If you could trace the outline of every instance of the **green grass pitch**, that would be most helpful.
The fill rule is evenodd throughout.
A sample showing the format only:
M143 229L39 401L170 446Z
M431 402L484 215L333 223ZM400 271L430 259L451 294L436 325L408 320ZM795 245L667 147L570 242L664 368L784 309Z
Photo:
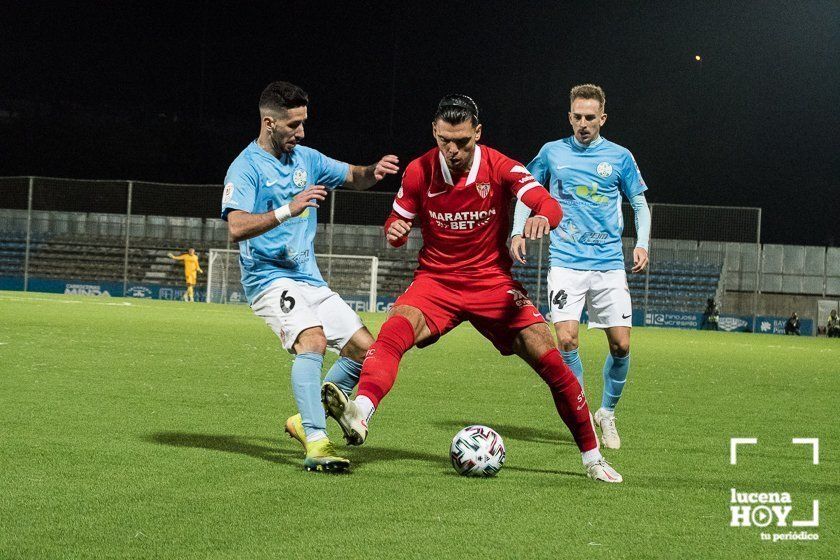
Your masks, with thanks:
M469 326L460 327L432 347L407 353L397 383L372 422L368 443L358 449L339 446L354 463L353 474L338 476L303 472L301 448L281 432L284 419L295 411L289 380L290 359L268 328L246 307L58 296L3 292L0 303L0 558L335 558L837 558L840 438L837 408L840 391L840 345L837 340L652 329L634 329L631 373L617 419L624 447L605 455L626 478L622 485L597 484L584 477L579 455L540 378L516 358L503 358ZM812 498L820 501L818 542L762 542L760 533L771 529L729 527L730 490L790 492L794 508L791 518L809 518ZM507 446L507 464L496 479L478 480L458 477L448 463L448 443L461 426L483 422L499 431ZM581 333L589 403L598 407L606 342L599 331ZM759 445L740 448L739 465L729 465L729 437L758 437ZM811 447L790 444L793 437L820 437L820 465L811 465ZM363 318L375 333L385 317L366 314ZM340 429L330 420L332 438L340 441Z

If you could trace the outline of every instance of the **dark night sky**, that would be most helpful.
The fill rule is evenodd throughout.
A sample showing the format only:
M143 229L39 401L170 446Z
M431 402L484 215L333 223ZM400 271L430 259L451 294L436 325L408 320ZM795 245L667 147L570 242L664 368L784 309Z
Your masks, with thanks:
M455 91L473 96L479 104L485 126L484 142L527 162L544 142L570 134L566 116L569 87L587 81L605 88L609 118L603 135L632 150L649 186L649 202L763 207L763 242L840 245L840 167L837 130L840 123L840 5L836 2L663 2L659 3L591 2L332 3L306 2L228 3L206 1L186 4L115 3L5 3L0 29L0 111L14 111L15 119L0 120L0 175L24 174L220 183L231 160L257 132L256 100L267 82L283 78L302 86L312 97L306 143L334 157L364 164L387 152L397 153L405 164L431 147L430 114L441 95ZM397 190L392 180L379 189Z

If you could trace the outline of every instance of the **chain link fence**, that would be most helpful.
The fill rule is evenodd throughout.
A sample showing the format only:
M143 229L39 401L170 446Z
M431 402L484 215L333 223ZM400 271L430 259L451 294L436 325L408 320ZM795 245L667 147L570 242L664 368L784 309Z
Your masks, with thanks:
M176 299L184 292L182 264L167 257L194 247L204 268L210 249L237 249L228 239L226 224L218 218L223 186L171 184L130 181L102 181L28 177L0 177L0 288L73 293L107 293L111 295ZM627 275L635 307L646 321L667 313L701 313L707 299L715 298L726 312L754 316L762 313L762 292L840 296L840 270L834 249L760 245L761 210L745 208L651 204L652 223L651 264L644 273ZM415 229L406 245L396 250L386 243L381 227L390 212L394 194L340 190L333 192L318 210L317 254L373 256L378 257L377 294L384 301L393 300L410 284L422 238ZM549 242L545 239L527 242L528 264L514 266L513 272L543 309L548 305L545 279L549 266ZM625 258L628 270L632 265L635 230L632 209L623 205ZM324 278L333 283L342 272L330 258L319 262ZM204 299L205 278L199 275L196 299Z

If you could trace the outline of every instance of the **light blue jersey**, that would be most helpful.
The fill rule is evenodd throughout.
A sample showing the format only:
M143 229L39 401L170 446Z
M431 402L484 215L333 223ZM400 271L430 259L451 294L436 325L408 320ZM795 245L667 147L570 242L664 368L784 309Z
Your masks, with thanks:
M597 139L587 146L581 144L572 136L545 144L527 167L536 180L549 187L552 196L560 202L563 212L561 224L551 232L550 266L581 270L615 270L624 268L621 238L623 230L622 203L621 192L630 199L644 192L647 188L632 154L625 148L602 138Z
M310 185L322 185L331 190L345 183L349 168L348 164L334 160L307 146L298 146L289 154L282 154L278 159L263 149L254 141L234 160L227 172L222 203L222 219L226 220L230 210L241 210L253 214L265 213L290 203L293 197ZM326 285L316 263L314 245L317 223L317 208L308 208L300 216L289 219L264 234L239 243L240 253L241 280L249 303L279 278L288 278L317 286Z

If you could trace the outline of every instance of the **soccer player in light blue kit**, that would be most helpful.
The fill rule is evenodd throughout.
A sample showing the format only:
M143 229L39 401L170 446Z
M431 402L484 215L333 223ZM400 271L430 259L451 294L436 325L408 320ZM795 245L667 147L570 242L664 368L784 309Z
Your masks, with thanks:
M604 329L609 343L609 351L603 369L604 386L601 406L593 417L602 431L602 443L606 448L619 449L620 440L615 424L615 408L622 394L630 363L631 300L625 273L621 237L623 229L621 193L629 199L634 212L637 234L632 273L641 272L647 266L650 229L650 213L644 194L647 188L631 153L627 149L600 137L600 130L606 120L604 91L598 86L587 84L572 88L569 121L573 129L573 136L545 144L527 167L537 181L550 186L550 192L561 204L564 214L561 224L551 234L548 281L550 320L554 323L562 356L583 387L583 367L578 352L578 329L584 302L587 306L590 328ZM547 225L531 220L526 224L531 211L519 202L516 206L510 253L519 262L525 263L525 239L538 239L549 231Z
M222 202L222 218L227 220L231 238L239 243L242 284L251 307L279 337L284 348L295 355L291 372L292 386L299 413L287 420L285 430L303 445L305 452L304 469L311 471L343 472L349 468L349 461L336 455L326 431L326 415L321 403L321 373L325 350L329 348L341 355L325 378L349 394L358 381L362 361L373 340L358 316L324 281L316 263L314 251L318 202L324 200L328 191L343 185L359 191L369 188L386 175L398 173L398 158L389 154L373 165L357 166L337 161L299 143L304 139L304 124L307 119L308 96L302 89L290 83L277 81L268 85L262 93L259 104L261 126L258 138L246 147L228 168Z

